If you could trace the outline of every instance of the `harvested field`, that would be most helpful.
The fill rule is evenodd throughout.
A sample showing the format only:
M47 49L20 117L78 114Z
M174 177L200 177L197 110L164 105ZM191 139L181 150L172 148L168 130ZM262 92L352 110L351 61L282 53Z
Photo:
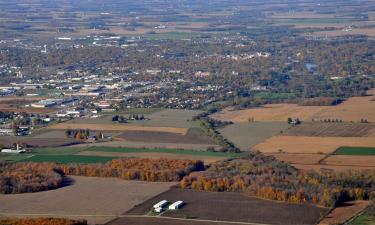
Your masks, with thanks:
M309 165L314 164L318 164L321 159L322 159L327 156L323 154L299 154L281 153L267 153L264 155L271 155L277 158L278 160L283 161L290 164L305 164Z
M287 122L288 117L294 118L298 118L304 121L312 117L317 113L327 106L299 106L296 104L268 104L262 107L243 110L232 111L226 110L212 115L213 118L225 121L231 121L236 123L243 122L247 122L250 120L254 119L254 121L272 121Z
M375 122L375 101L371 101L374 99L375 89L368 91L369 96L353 97L336 106L300 106L296 104L268 104L262 107L243 110L232 111L227 109L212 115L212 117L223 121L246 122L253 119L256 121L287 121L288 117L301 119L303 121L310 121L313 119L318 120L331 119L358 122L362 119L366 119L370 122Z
M268 139L264 142L255 146L254 149L258 150L265 153L279 153L280 151L288 153L324 153L326 154L331 153L341 146L366 147L375 147L375 139L372 137L318 137L296 136L275 136Z
M355 170L353 171L362 170L374 170L374 167L369 167L365 166L357 167L353 168L353 166L349 166L343 165L344 166L332 165L316 164L312 165L302 164L292 164L292 166L302 170L306 170L325 171L335 171L337 172L342 171Z
M307 136L330 137L375 137L375 123L333 123L309 122L307 123L303 123L300 125L292 127L285 132L284 131L284 135L297 136Z
M148 199L166 190L175 183L169 183L130 181L126 181L118 179L108 178L80 177L72 177L74 181L72 185L49 191L33 193L10 195L0 195L0 216L11 216L62 217L76 219L87 219L90 224L101 224L109 221L113 219L118 215L126 211Z
M201 144L214 145L213 141L203 131L198 128L190 128L185 135L174 133L167 132L147 131L125 131L120 135L116 136L116 139L122 139L125 141L145 142L168 143L178 143L197 144Z
M54 109L46 108L32 108L18 107L12 104L0 104L0 107L2 111L9 112L16 112L20 113L24 112L29 113L39 113L41 114L45 113L49 113L53 111L54 111Z
M318 119L325 118L334 118L340 119L344 121L352 121L357 122L362 119L366 119L370 122L375 122L375 101L373 101L375 93L375 89L372 89L368 92L369 96L359 97L354 97L350 98L346 101L339 105L335 106L331 106L325 109L314 115L314 118Z
M164 132L175 133L183 135L187 134L188 129L186 128L168 127L153 127L139 126L133 125L111 124L79 124L67 122L65 123L61 123L52 125L47 128L48 129L56 130L77 129L85 129L105 131L149 131L160 132L160 131Z
M295 204L283 203L259 199L246 196L240 193L218 192L202 192L190 190L183 190L176 188L172 189L157 196L147 201L127 212L126 215L142 215L147 214L155 203L164 199L173 202L179 200L183 200L186 204L182 209L174 211L166 211L162 216L168 217L226 221L249 222L267 224L314 224L319 220L320 214L328 210L324 208L320 208L310 205Z
M364 210L370 205L370 201L351 201L353 202L348 202L336 208L327 215L318 225L342 224L343 224Z
M237 123L229 125L219 130L222 135L226 138L234 143L238 147L242 150L247 150L271 137L276 134L278 134L282 131L288 128L288 124L285 122L247 122L245 123Z
M221 147L216 145L196 144L174 143L158 143L140 142L118 141L113 141L109 142L93 143L87 144L89 143L76 145L73 147L89 147L93 146L104 147L114 147L135 148L144 148L148 149L157 148L176 149L197 150L205 150L209 147L215 147L213 148L218 149Z
M337 30L327 31L314 32L314 34L318 36L329 37L345 36L350 35L366 35L371 37L375 37L375 28L356 28L351 31L345 31L341 29Z
M61 138L44 138L24 137L17 137L7 136L1 137L0 135L0 144L9 145L16 143L14 142L24 143L33 147L45 147L64 146L69 145L82 143L82 141L72 140Z
M128 157L145 158L154 159L163 158L174 159L195 160L201 160L205 162L205 164L209 164L214 162L219 161L224 159L224 157L206 156L195 155L181 154L166 153L150 152L139 152L141 153L133 152L128 153L118 152L111 152L91 151L83 151L79 153L76 155L83 156L90 156L111 157Z
M325 159L321 162L322 164L342 166L355 167L355 168L364 166L365 167L373 167L374 170L375 168L375 156L356 156L352 155L348 156L344 155L332 155Z

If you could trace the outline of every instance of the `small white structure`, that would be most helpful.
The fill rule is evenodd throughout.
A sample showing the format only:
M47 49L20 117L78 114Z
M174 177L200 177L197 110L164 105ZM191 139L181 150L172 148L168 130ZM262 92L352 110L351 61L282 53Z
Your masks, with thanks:
M2 149L1 152L4 153L11 153L16 154L25 153L26 151L25 149L21 149L18 144L17 145L16 149Z
M154 212L159 213L160 213L164 210L163 209L162 207L157 207L159 208L154 208Z
M159 202L153 206L154 209L161 208L162 208L168 204L168 201L167 200L163 200Z
M178 209L182 207L184 203L183 201L177 201L172 204L168 206L169 210L174 210Z

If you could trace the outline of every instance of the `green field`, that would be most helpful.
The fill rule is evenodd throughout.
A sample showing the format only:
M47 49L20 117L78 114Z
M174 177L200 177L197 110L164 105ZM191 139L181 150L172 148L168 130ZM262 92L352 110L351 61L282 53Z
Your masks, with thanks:
M84 150L88 151L109 152L133 153L137 152L138 153L145 153L149 152L158 153L168 153L185 155L206 156L227 157L234 157L243 155L240 153L234 153L216 152L200 151L190 150L170 149L143 149L127 148L107 147L97 147L93 146L86 149Z
M70 155L35 155L33 156L19 161L22 162L53 162L65 164L72 163L105 163L112 160L113 159L117 157L108 157L90 156Z
M110 147L103 147L94 146L90 147L69 147L47 148L37 148L32 151L32 153L18 154L8 154L0 153L0 160L4 161L17 162L46 162L69 163L104 163L118 157L91 156L77 155L77 154L84 151L107 152L132 153L167 153L181 155L206 156L221 157L226 158L233 157L237 157L242 155L245 153L233 153L215 152L201 151L191 150L169 149L159 148L161 149L142 149L132 148Z
M375 206L370 206L369 208L365 210L365 212L361 214L353 220L345 225L375 225Z
M339 147L335 152L336 155L375 155L375 147Z

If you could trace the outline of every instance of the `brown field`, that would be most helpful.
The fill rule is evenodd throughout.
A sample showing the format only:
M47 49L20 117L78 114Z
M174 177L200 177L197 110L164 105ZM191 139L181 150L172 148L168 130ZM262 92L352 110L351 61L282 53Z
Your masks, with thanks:
M234 111L224 110L221 112L212 115L212 117L220 120L227 121L231 121L236 123L241 122L247 122L252 118L256 121L280 121L284 122L287 121L288 117L296 118L300 118L302 120L307 120L313 116L324 108L324 106L299 106L296 104L268 104L263 107L241 110Z
M256 121L287 121L287 117L298 118L304 121L310 121L314 119L318 120L323 119L337 119L345 121L352 121L357 122L362 119L366 119L370 122L375 122L375 101L371 101L374 99L375 89L373 89L368 92L369 96L357 97L353 97L336 106L300 106L296 104L269 104L262 107L243 110L232 111L227 109L213 115L211 116L214 118L226 121L241 122L246 122L253 118Z
M335 15L333 14L320 14L309 12L295 12L293 13L275 13L269 18L286 18L290 19L303 18L334 18Z
M135 216L124 216L122 217L117 219L107 224L108 225L232 225L233 223L220 222L216 221L210 221L194 220L175 218L157 217ZM238 223L236 224L240 224L242 223Z
M165 199L171 202L182 200L187 204L181 209L173 211L166 211L161 217L187 218L218 221L230 221L269 224L314 224L318 221L321 214L328 211L324 208L319 208L311 205L293 204L264 200L246 196L241 193L217 192L202 192L190 190L184 190L174 188L157 196L147 201L127 212L126 215L144 215L148 213L155 202Z
M110 221L126 211L148 199L169 189L173 183L167 183L130 181L126 181L118 179L106 178L82 177L73 177L74 181L72 185L54 190L42 192L10 195L0 195L0 216L31 217L62 217L76 219L87 219L90 224L103 223Z
M265 155L271 155L277 158L278 160L283 161L290 164L294 164L311 165L318 164L320 160L327 156L323 154L300 154L280 153L265 153Z
M213 148L218 149L221 147L217 145L196 144L174 143L156 143L140 142L118 141L112 141L110 142L93 143L89 144L81 144L73 146L74 147L85 147L96 146L117 147L138 148L159 148L176 149L197 150L205 150L209 147L215 147Z
M167 132L151 131L125 131L121 134L115 137L117 140L122 139L125 141L146 142L167 143L179 143L198 144L202 144L213 145L214 144L210 137L209 137L198 128L190 128L185 135L174 133Z
M69 145L82 143L82 141L70 139L58 138L44 138L24 137L3 136L0 136L0 144L9 145L13 144L17 142L27 144L33 147L53 147Z
M298 136L308 136L329 137L375 137L375 124L373 123L327 123L315 122L313 123L309 122L305 122L300 125L292 127L284 132L283 135Z
M372 137L319 137L297 136L274 136L262 143L255 146L254 149L258 150L265 153L277 153L281 150L287 153L324 153L326 154L334 152L337 148L341 146L358 147L375 147L375 139Z
M1 111L12 112L16 112L20 113L24 112L29 113L38 113L42 114L45 113L49 113L53 111L54 111L54 109L34 108L21 108L16 106L12 104L0 104L0 107Z
M160 132L158 131L173 133L184 135L186 135L186 134L188 130L187 128L165 127L156 127L136 126L132 125L110 124L100 124L100 126L97 125L99 124L86 124L64 123L59 123L48 127L47 129L57 130L76 129L88 129L92 130L109 131L147 131Z
M343 205L336 208L327 215L318 225L342 224L343 224L364 210L370 205L370 201L351 201L353 202L348 202Z
M321 163L323 164L332 165L354 167L363 167L361 166L369 167L373 167L374 170L375 168L375 156L368 156L340 155L332 155L322 161Z
M219 161L224 159L224 157L207 156L203 156L199 155L199 156L183 154L163 153L155 152L139 153L133 152L129 153L115 152L111 152L89 151L83 151L76 154L79 155L97 156L114 157L130 157L156 159L163 158L174 159L195 160L201 160L205 162L205 164L208 164Z
M314 32L315 35L325 37L335 37L339 36L356 35L366 35L368 36L375 37L375 28L356 28L351 31L347 32L342 30L343 29L338 30L326 31Z

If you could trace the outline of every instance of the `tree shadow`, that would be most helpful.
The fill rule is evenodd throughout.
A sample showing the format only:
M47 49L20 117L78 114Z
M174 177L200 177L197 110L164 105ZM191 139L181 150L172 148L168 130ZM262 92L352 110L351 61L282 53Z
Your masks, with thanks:
M71 178L66 176L63 176L62 178L62 182L60 187L58 188L61 188L73 185L75 183L74 179Z

